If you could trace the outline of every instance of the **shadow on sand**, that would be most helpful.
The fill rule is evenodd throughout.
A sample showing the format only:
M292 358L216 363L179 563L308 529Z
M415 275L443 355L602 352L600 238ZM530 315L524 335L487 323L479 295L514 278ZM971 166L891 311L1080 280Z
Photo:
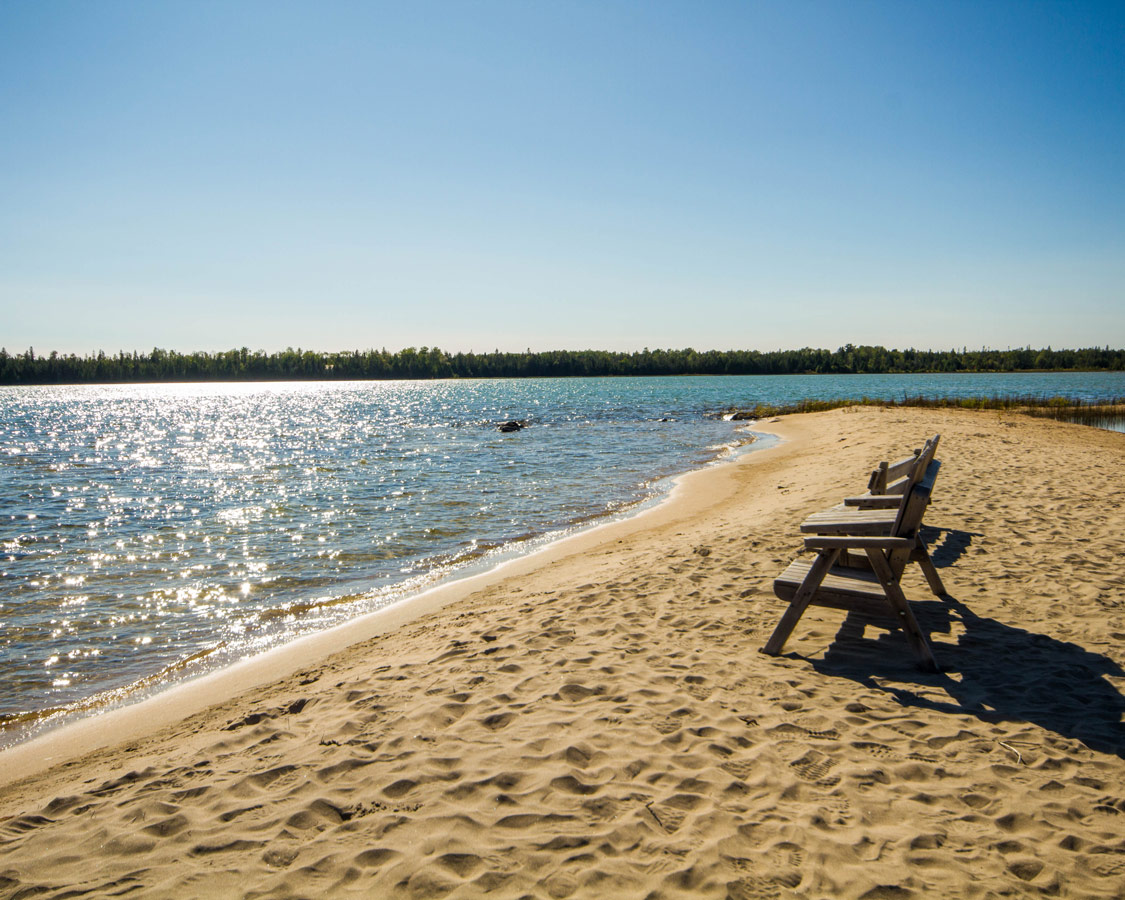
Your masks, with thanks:
M1069 643L977 615L968 605L949 595L942 598L910 602L924 631L931 635L952 634L955 624L963 629L955 643L935 643L934 652L942 671L933 675L919 671L902 633L891 620L850 612L823 659L809 660L816 670L828 675L852 679L868 688L892 694L902 705L973 716L988 722L1010 721L1032 723L1061 736L1076 739L1094 750L1125 758L1125 698L1105 676L1124 677L1125 669L1108 657ZM945 532L939 542L929 542L936 567L948 566L965 550L974 535L966 532ZM948 701L932 698L937 690L946 693ZM916 693L922 687L930 697Z
M850 678L870 689L891 693L903 705L974 716L986 722L1010 721L1032 723L1061 736L1077 739L1093 750L1125 757L1125 698L1104 676L1125 676L1125 669L1108 658L1078 646L976 615L968 606L949 596L943 600L911 602L922 628L929 634L950 633L955 620L965 629L955 644L937 643L933 648L943 672L932 674L919 672L903 635L891 620L850 612L823 659L809 660L816 670L830 676ZM950 700L940 701L916 693L910 685L943 691ZM864 637L865 626L872 626L877 638Z
M929 550L933 562L936 568L942 568L951 566L961 557L971 544L974 537L980 537L980 533L951 529L945 529L923 525L919 534Z

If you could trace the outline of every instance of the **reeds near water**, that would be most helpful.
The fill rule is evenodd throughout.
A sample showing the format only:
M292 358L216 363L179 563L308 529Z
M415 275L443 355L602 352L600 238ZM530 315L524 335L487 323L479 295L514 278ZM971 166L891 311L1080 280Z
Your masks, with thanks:
M727 415L734 420L747 420L798 413L815 412L854 406L944 408L1008 411L1115 430L1125 430L1125 397L1117 397L1102 401L1087 401L1080 399L1055 396L931 397L917 395L894 399L873 398L818 400L808 399L782 406L759 404L752 408L727 411Z

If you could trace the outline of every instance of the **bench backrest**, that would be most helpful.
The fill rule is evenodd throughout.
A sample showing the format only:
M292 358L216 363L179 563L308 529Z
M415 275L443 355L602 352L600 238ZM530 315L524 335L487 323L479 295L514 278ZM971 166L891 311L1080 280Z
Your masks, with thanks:
M922 448L915 449L911 455L893 463L881 462L871 474L868 484L868 492L874 495L904 494L912 484L921 478L929 463L934 457L940 438L940 433L927 440Z
M921 448L916 448L911 455L893 463L881 461L869 477L868 492L874 495L883 495L896 492L891 486L897 482L910 472L921 452Z
M933 487L940 470L941 462L931 458L924 470L920 471L900 505L892 531L892 536L915 537L920 526L926 506L929 502Z
M930 501L934 481L941 463L935 460L930 465L924 479L913 485L900 508L891 536L907 538L915 538L920 530L924 513ZM895 578L900 578L912 554L912 549L899 549L891 551L888 555L888 563Z

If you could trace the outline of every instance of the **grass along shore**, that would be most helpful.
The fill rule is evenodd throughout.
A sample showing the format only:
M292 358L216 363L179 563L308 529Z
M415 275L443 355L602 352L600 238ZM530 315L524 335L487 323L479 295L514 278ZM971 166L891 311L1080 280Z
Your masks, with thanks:
M855 406L864 407L942 409L991 410L1017 413L1060 421L1104 427L1106 422L1125 422L1125 397L1117 397L1104 401L1086 401L1077 398L1025 396L960 397L906 396L900 400L872 398L819 400L809 399L786 405L760 404L748 409L734 408L726 411L725 415L734 420L756 420L771 417L822 412Z

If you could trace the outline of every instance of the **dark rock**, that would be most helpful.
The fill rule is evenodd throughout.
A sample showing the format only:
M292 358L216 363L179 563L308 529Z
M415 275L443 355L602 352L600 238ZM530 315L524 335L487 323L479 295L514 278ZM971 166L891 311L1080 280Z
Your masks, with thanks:
M526 423L516 420L513 420L503 423L498 426L498 430L501 432L514 432L519 431L526 427Z

